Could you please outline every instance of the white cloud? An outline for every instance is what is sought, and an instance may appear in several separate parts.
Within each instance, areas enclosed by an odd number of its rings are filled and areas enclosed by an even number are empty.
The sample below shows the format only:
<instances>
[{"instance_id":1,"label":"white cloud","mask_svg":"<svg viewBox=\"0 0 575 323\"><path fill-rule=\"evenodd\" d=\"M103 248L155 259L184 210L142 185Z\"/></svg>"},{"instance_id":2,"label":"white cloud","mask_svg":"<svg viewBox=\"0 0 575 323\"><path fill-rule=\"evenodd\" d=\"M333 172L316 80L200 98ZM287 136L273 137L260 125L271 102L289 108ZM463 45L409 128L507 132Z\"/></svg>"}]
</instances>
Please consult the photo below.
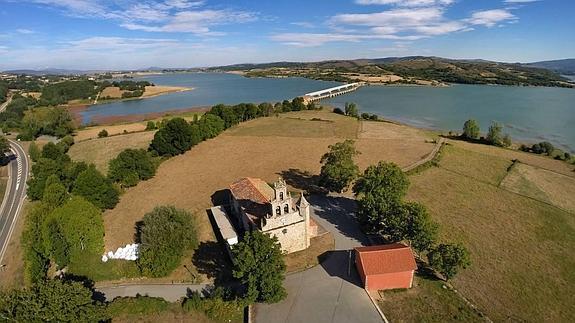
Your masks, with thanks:
<instances>
[{"instance_id":1,"label":"white cloud","mask_svg":"<svg viewBox=\"0 0 575 323\"><path fill-rule=\"evenodd\" d=\"M492 27L503 21L510 21L515 20L518 18L507 10L503 9L495 9L491 10L479 11L473 13L469 19L466 20L473 25L483 25L488 27Z\"/></svg>"},{"instance_id":2,"label":"white cloud","mask_svg":"<svg viewBox=\"0 0 575 323\"><path fill-rule=\"evenodd\" d=\"M369 13L348 13L338 14L328 19L328 23L332 31L324 33L286 33L273 35L271 39L288 45L303 46L317 46L332 42L355 42L365 40L391 39L404 40L414 40L427 38L459 32L466 32L474 30L474 26L481 26L492 27L498 25L516 22L518 18L511 13L512 8L504 9L496 9L472 12L469 17L457 19L448 18L445 14L449 6L456 1L450 0L357 0L356 3L365 5L372 4L396 6L388 10ZM524 0L510 0L514 1L526 1Z\"/></svg>"},{"instance_id":3,"label":"white cloud","mask_svg":"<svg viewBox=\"0 0 575 323\"><path fill-rule=\"evenodd\" d=\"M35 31L28 29L16 29L16 32L22 34L34 34L35 32Z\"/></svg>"},{"instance_id":4,"label":"white cloud","mask_svg":"<svg viewBox=\"0 0 575 323\"><path fill-rule=\"evenodd\" d=\"M504 3L516 4L519 3L528 3L540 1L541 0L505 0Z\"/></svg>"},{"instance_id":5,"label":"white cloud","mask_svg":"<svg viewBox=\"0 0 575 323\"><path fill-rule=\"evenodd\" d=\"M132 30L138 30L150 32L177 32L214 35L221 35L222 33L212 31L210 27L221 25L254 21L257 17L255 13L243 11L238 11L227 9L209 9L201 8L206 5L204 1L173 0L153 1L121 0L109 1L68 0L27 0L32 2L59 8L69 15L84 18L98 18L118 21L120 26Z\"/></svg>"},{"instance_id":6,"label":"white cloud","mask_svg":"<svg viewBox=\"0 0 575 323\"><path fill-rule=\"evenodd\" d=\"M448 5L452 4L455 0L356 0L355 3L362 5L393 5L405 7L414 7L431 6L444 5Z\"/></svg>"}]
</instances>

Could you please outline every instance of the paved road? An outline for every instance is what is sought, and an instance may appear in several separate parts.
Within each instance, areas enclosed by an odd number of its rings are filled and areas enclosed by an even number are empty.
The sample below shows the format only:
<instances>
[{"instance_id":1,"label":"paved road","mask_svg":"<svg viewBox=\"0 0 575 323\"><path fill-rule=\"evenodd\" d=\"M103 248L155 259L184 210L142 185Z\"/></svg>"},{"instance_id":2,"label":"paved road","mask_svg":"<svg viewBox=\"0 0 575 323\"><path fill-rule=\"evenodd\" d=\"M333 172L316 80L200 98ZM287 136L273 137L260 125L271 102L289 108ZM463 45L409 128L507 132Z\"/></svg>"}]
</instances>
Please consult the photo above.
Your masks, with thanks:
<instances>
[{"instance_id":1,"label":"paved road","mask_svg":"<svg viewBox=\"0 0 575 323\"><path fill-rule=\"evenodd\" d=\"M315 323L330 322L342 323L347 322L382 322L381 317L362 287L348 250L358 246L367 245L367 239L351 216L354 212L355 202L349 198L339 197L311 196L309 200L313 210L313 219L333 234L335 241L335 250L326 254L320 265L305 271L287 276L284 283L288 293L287 299L277 304L257 304L256 309L256 322L260 323L277 322L311 322Z\"/></svg>"},{"instance_id":2,"label":"paved road","mask_svg":"<svg viewBox=\"0 0 575 323\"><path fill-rule=\"evenodd\" d=\"M9 169L9 179L3 201L0 207L0 264L5 265L2 261L11 237L15 224L20 212L22 204L26 196L26 183L29 172L29 163L26 152L23 149L16 141L9 140L13 156L13 158L8 165Z\"/></svg>"},{"instance_id":3,"label":"paved road","mask_svg":"<svg viewBox=\"0 0 575 323\"><path fill-rule=\"evenodd\" d=\"M189 291L201 291L207 287L207 284L140 284L138 285L125 285L105 287L99 287L95 289L99 292L102 293L107 301L111 301L117 297L135 297L138 295L154 297L161 297L170 302L175 302L188 295Z\"/></svg>"},{"instance_id":4,"label":"paved road","mask_svg":"<svg viewBox=\"0 0 575 323\"><path fill-rule=\"evenodd\" d=\"M12 95L9 94L8 99L4 103L0 105L0 112L3 112L10 103L12 100Z\"/></svg>"}]
</instances>

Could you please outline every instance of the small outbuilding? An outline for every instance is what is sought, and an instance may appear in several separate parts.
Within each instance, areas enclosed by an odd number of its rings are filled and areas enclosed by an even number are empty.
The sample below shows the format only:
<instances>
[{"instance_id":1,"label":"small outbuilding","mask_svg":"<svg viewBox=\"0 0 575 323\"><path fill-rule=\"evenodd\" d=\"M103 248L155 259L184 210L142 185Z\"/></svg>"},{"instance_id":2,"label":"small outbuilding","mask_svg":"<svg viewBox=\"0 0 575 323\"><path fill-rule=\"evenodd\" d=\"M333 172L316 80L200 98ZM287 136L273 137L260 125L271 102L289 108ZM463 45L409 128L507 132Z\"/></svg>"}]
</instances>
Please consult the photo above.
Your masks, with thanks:
<instances>
[{"instance_id":1,"label":"small outbuilding","mask_svg":"<svg viewBox=\"0 0 575 323\"><path fill-rule=\"evenodd\" d=\"M400 243L392 243L394 244L381 245L355 248L355 261L358 272L366 290L380 290L406 288L411 288L413 283L413 275L417 267L413 253L410 247Z\"/></svg>"}]
</instances>

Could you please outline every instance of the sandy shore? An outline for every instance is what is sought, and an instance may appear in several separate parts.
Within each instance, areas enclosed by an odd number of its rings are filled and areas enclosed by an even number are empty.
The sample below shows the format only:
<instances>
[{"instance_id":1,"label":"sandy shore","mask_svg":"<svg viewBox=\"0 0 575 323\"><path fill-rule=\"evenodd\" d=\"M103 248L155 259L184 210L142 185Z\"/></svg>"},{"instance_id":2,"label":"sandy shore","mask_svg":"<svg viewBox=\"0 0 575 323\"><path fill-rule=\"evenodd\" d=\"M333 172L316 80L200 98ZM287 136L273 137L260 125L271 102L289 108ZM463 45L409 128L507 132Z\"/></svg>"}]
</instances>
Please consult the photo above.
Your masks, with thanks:
<instances>
[{"instance_id":1,"label":"sandy shore","mask_svg":"<svg viewBox=\"0 0 575 323\"><path fill-rule=\"evenodd\" d=\"M189 91L193 90L193 88L180 87L170 86L163 86L158 85L154 86L147 86L145 87L145 91L141 98L148 98L157 96L165 94Z\"/></svg>"}]
</instances>

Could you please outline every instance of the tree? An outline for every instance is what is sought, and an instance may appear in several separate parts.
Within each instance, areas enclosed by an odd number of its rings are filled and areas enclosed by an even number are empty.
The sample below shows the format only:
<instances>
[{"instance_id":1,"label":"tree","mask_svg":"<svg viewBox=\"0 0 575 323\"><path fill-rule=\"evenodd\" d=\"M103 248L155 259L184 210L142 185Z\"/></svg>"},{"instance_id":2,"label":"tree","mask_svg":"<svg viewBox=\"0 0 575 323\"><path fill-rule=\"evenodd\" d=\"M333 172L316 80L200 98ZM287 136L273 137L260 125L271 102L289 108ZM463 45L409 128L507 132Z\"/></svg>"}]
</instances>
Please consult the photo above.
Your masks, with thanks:
<instances>
[{"instance_id":1,"label":"tree","mask_svg":"<svg viewBox=\"0 0 575 323\"><path fill-rule=\"evenodd\" d=\"M512 145L512 141L510 136L509 134L505 134L502 139L502 141L501 143L503 147L510 147Z\"/></svg>"},{"instance_id":2,"label":"tree","mask_svg":"<svg viewBox=\"0 0 575 323\"><path fill-rule=\"evenodd\" d=\"M466 248L459 244L441 244L427 255L430 265L444 276L446 280L453 278L459 270L467 268L470 264L469 254Z\"/></svg>"},{"instance_id":3,"label":"tree","mask_svg":"<svg viewBox=\"0 0 575 323\"><path fill-rule=\"evenodd\" d=\"M109 135L107 130L106 129L102 129L98 134L98 138L101 138L108 137L108 135Z\"/></svg>"},{"instance_id":4,"label":"tree","mask_svg":"<svg viewBox=\"0 0 575 323\"><path fill-rule=\"evenodd\" d=\"M155 125L154 121L148 121L146 125L146 126L145 130L147 131L156 130L157 128L156 123Z\"/></svg>"},{"instance_id":5,"label":"tree","mask_svg":"<svg viewBox=\"0 0 575 323\"><path fill-rule=\"evenodd\" d=\"M322 164L319 183L323 187L332 192L341 192L345 190L357 176L359 172L359 167L353 162L353 157L359 154L355 149L353 140L346 140L343 142L338 143L329 146L330 151L323 155L320 161Z\"/></svg>"},{"instance_id":6,"label":"tree","mask_svg":"<svg viewBox=\"0 0 575 323\"><path fill-rule=\"evenodd\" d=\"M148 152L142 149L126 149L119 154L116 158L110 160L109 164L108 177L113 181L122 183L122 185L127 187L134 186L140 180L147 180L153 177L156 171L156 164Z\"/></svg>"},{"instance_id":7,"label":"tree","mask_svg":"<svg viewBox=\"0 0 575 323\"><path fill-rule=\"evenodd\" d=\"M65 163L70 162L70 158L64 151L62 146L50 142L43 146L41 158L42 157L43 158L51 159L60 163Z\"/></svg>"},{"instance_id":8,"label":"tree","mask_svg":"<svg viewBox=\"0 0 575 323\"><path fill-rule=\"evenodd\" d=\"M181 154L189 150L192 146L192 127L188 122L181 118L175 118L168 121L160 130L155 133L154 138L150 146L150 148L158 153L158 155L165 156L173 156Z\"/></svg>"},{"instance_id":9,"label":"tree","mask_svg":"<svg viewBox=\"0 0 575 323\"><path fill-rule=\"evenodd\" d=\"M193 217L189 212L170 206L161 206L155 208L150 212L144 215L141 226L139 230L139 238L141 242L139 252L138 265L143 274L153 277L160 277L168 275L180 264L182 255L186 252L197 247L197 232Z\"/></svg>"},{"instance_id":10,"label":"tree","mask_svg":"<svg viewBox=\"0 0 575 323\"><path fill-rule=\"evenodd\" d=\"M45 158L40 158L37 162L32 165L32 170L33 176L28 182L28 188L27 193L29 197L33 200L38 200L42 199L44 191L47 178L51 175L55 174L59 177L62 172L62 165L54 160Z\"/></svg>"},{"instance_id":11,"label":"tree","mask_svg":"<svg viewBox=\"0 0 575 323\"><path fill-rule=\"evenodd\" d=\"M493 145L498 146L503 146L503 140L502 127L499 123L495 122L490 126L490 127L486 138L487 142Z\"/></svg>"},{"instance_id":12,"label":"tree","mask_svg":"<svg viewBox=\"0 0 575 323\"><path fill-rule=\"evenodd\" d=\"M275 303L280 301L286 297L287 293L282 284L284 277L286 268L280 246L276 237L272 237L257 230L245 233L243 240L234 246L232 250L234 258L233 276L241 281L246 287L246 298L251 302L258 302Z\"/></svg>"},{"instance_id":13,"label":"tree","mask_svg":"<svg viewBox=\"0 0 575 323\"><path fill-rule=\"evenodd\" d=\"M17 322L94 322L105 321L108 317L104 304L94 299L92 290L86 287L81 283L77 282L69 282L56 279L38 283L27 289L15 289L11 291L0 294L0 316L4 319L11 320Z\"/></svg>"},{"instance_id":14,"label":"tree","mask_svg":"<svg viewBox=\"0 0 575 323\"><path fill-rule=\"evenodd\" d=\"M56 209L47 216L43 224L42 230L45 238L50 229L49 226L52 221L58 224L60 233L68 247L71 262L77 261L81 261L86 254L99 255L103 254L104 248L103 242L104 232L103 221L100 210L84 198L77 196L73 196L60 207Z\"/></svg>"},{"instance_id":15,"label":"tree","mask_svg":"<svg viewBox=\"0 0 575 323\"><path fill-rule=\"evenodd\" d=\"M42 202L48 210L52 210L62 205L65 201L67 197L68 193L67 189L61 182L57 175L50 175L46 181L44 190L42 198Z\"/></svg>"},{"instance_id":16,"label":"tree","mask_svg":"<svg viewBox=\"0 0 575 323\"><path fill-rule=\"evenodd\" d=\"M438 226L432 219L424 205L414 202L403 203L402 209L402 213L405 219L405 224L403 227L403 239L410 241L413 248L420 252L430 250L437 238Z\"/></svg>"},{"instance_id":17,"label":"tree","mask_svg":"<svg viewBox=\"0 0 575 323\"><path fill-rule=\"evenodd\" d=\"M104 176L96 169L94 165L90 165L87 169L80 173L74 183L72 193L83 197L92 203L97 207L101 209L111 209L118 203L119 197L119 193L110 180Z\"/></svg>"},{"instance_id":18,"label":"tree","mask_svg":"<svg viewBox=\"0 0 575 323\"><path fill-rule=\"evenodd\" d=\"M409 181L406 175L396 164L381 161L376 165L369 166L359 178L352 189L356 196L358 207L357 215L360 222L367 225L371 225L374 230L380 231L390 226L388 216L397 216L401 211L402 199L405 195L409 186Z\"/></svg>"},{"instance_id":19,"label":"tree","mask_svg":"<svg viewBox=\"0 0 575 323\"><path fill-rule=\"evenodd\" d=\"M215 115L211 114L205 114L197 123L199 127L200 132L202 135L202 140L214 138L218 135L225 130L225 124L223 120L219 117Z\"/></svg>"},{"instance_id":20,"label":"tree","mask_svg":"<svg viewBox=\"0 0 575 323\"><path fill-rule=\"evenodd\" d=\"M35 162L41 157L41 152L35 142L31 142L28 152L32 161Z\"/></svg>"},{"instance_id":21,"label":"tree","mask_svg":"<svg viewBox=\"0 0 575 323\"><path fill-rule=\"evenodd\" d=\"M345 103L345 114L349 116L357 118L359 116L359 112L355 103Z\"/></svg>"},{"instance_id":22,"label":"tree","mask_svg":"<svg viewBox=\"0 0 575 323\"><path fill-rule=\"evenodd\" d=\"M59 270L67 266L70 260L70 252L68 244L60 226L56 218L51 218L44 224L43 240L45 244L45 248L47 255L51 257L57 265Z\"/></svg>"},{"instance_id":23,"label":"tree","mask_svg":"<svg viewBox=\"0 0 575 323\"><path fill-rule=\"evenodd\" d=\"M480 131L480 127L477 121L472 119L465 121L463 128L463 136L468 139L478 139L479 137Z\"/></svg>"}]
</instances>

